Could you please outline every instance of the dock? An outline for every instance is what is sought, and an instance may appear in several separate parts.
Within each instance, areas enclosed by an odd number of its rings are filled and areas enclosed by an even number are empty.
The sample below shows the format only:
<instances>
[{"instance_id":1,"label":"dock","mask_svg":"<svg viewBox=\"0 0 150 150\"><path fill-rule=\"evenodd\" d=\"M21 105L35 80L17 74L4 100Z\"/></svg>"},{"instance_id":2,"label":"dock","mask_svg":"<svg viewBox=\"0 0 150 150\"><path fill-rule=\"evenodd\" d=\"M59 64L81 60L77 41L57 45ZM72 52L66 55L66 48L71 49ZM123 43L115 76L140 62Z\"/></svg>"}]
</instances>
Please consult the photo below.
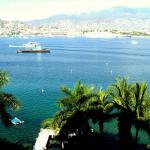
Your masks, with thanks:
<instances>
[{"instance_id":1,"label":"dock","mask_svg":"<svg viewBox=\"0 0 150 150\"><path fill-rule=\"evenodd\" d=\"M52 129L43 129L42 127L37 138L36 139L35 145L33 146L33 150L46 150L47 149L46 146L50 135L51 136L52 136L53 139L53 136L57 135L59 133Z\"/></svg>"}]
</instances>

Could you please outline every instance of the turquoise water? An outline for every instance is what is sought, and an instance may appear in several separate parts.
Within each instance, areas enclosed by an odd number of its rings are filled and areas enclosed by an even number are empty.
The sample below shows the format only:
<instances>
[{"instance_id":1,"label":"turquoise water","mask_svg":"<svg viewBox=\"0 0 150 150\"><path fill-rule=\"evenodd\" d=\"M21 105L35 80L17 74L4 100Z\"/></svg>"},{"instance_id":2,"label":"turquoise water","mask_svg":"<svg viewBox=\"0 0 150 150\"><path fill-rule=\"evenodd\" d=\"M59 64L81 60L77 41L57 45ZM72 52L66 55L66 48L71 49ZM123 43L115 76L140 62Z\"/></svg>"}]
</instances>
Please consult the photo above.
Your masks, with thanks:
<instances>
[{"instance_id":1,"label":"turquoise water","mask_svg":"<svg viewBox=\"0 0 150 150\"><path fill-rule=\"evenodd\" d=\"M57 109L57 103L60 96L61 98L60 86L64 85L72 87L77 80L80 80L87 84L93 84L97 86L101 86L105 89L107 85L113 82L116 76L122 76L129 77L129 81L140 81L145 80L150 84L150 39L138 38L133 39L133 38L100 39L80 38L63 38L31 37L27 39L19 38L0 38L0 69L4 69L8 71L11 77L11 82L4 90L15 94L20 100L22 105L20 111L12 114L25 121L25 123L21 126L13 127L6 129L0 124L0 136L15 142L34 143L35 139L38 135L38 134L42 120L48 117L51 117ZM40 42L43 46L50 47L52 50L50 54L17 54L16 51L18 48L9 47L9 45L21 45L31 41ZM107 123L104 130L116 134L117 132L116 122L112 123ZM141 133L140 143L147 143L149 139L145 133Z\"/></svg>"}]
</instances>

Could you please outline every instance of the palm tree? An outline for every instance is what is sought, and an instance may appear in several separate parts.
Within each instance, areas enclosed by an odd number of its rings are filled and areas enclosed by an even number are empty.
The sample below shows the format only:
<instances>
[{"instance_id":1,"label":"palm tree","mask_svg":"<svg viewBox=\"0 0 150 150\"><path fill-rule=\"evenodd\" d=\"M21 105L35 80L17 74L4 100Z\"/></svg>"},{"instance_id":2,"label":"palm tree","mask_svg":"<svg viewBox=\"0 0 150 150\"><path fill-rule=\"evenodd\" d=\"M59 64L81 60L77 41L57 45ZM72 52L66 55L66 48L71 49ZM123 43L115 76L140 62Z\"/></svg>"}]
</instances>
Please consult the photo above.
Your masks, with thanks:
<instances>
[{"instance_id":1,"label":"palm tree","mask_svg":"<svg viewBox=\"0 0 150 150\"><path fill-rule=\"evenodd\" d=\"M137 143L139 130L141 129L145 130L150 136L150 94L148 92L148 87L146 83L144 82L140 83L142 84L137 83L135 84L133 89L132 96L134 100L134 108L135 108L133 112L134 116L132 125L133 124L136 128L136 132L135 141L136 145Z\"/></svg>"},{"instance_id":2,"label":"palm tree","mask_svg":"<svg viewBox=\"0 0 150 150\"><path fill-rule=\"evenodd\" d=\"M60 109L55 115L52 121L52 126L55 128L61 128L61 130L63 133L72 132L72 131L77 132L80 134L88 132L89 128L88 121L88 117L86 113L87 106L86 103L88 100L95 96L93 92L94 87L90 86L91 87L88 87L79 81L78 81L74 87L75 88L71 89L67 87L61 87L61 91L63 92L65 96L64 97L60 99L59 105Z\"/></svg>"},{"instance_id":3,"label":"palm tree","mask_svg":"<svg viewBox=\"0 0 150 150\"><path fill-rule=\"evenodd\" d=\"M112 111L114 107L112 102L111 102L109 98L109 94L108 93L104 91L100 88L96 94L96 97L91 100L89 106L89 111L90 111L93 113L90 115L93 121L94 122L98 122L101 135L103 134L104 122L111 120L114 116L111 112Z\"/></svg>"},{"instance_id":4,"label":"palm tree","mask_svg":"<svg viewBox=\"0 0 150 150\"><path fill-rule=\"evenodd\" d=\"M20 105L19 102L16 97L12 94L3 92L2 89L9 81L9 77L7 73L8 72L0 71L0 117L2 122L3 122L5 126L8 126L10 123L9 119L11 118L10 112L9 114L7 110L9 109L16 110L18 109Z\"/></svg>"},{"instance_id":5,"label":"palm tree","mask_svg":"<svg viewBox=\"0 0 150 150\"><path fill-rule=\"evenodd\" d=\"M150 96L148 92L146 83L142 82L140 85L139 83L133 84L129 84L127 79L119 79L121 78L116 79L116 81L117 82L110 87L110 93L112 97L115 107L119 110L120 114L118 119L119 121L119 134L121 141L121 143L125 145L132 142L132 139L131 128L133 124L136 128L136 134L135 141L137 144L138 134L140 129L142 129L146 131L150 136Z\"/></svg>"},{"instance_id":6,"label":"palm tree","mask_svg":"<svg viewBox=\"0 0 150 150\"><path fill-rule=\"evenodd\" d=\"M118 78L114 81L116 81L113 85L109 87L109 91L113 101L115 107L116 107L120 114L119 115L118 120L119 134L121 146L122 145L124 146L132 142L131 126L132 122L133 109L134 109L132 104L133 102L131 98L132 85L129 84L127 79L122 79Z\"/></svg>"}]
</instances>

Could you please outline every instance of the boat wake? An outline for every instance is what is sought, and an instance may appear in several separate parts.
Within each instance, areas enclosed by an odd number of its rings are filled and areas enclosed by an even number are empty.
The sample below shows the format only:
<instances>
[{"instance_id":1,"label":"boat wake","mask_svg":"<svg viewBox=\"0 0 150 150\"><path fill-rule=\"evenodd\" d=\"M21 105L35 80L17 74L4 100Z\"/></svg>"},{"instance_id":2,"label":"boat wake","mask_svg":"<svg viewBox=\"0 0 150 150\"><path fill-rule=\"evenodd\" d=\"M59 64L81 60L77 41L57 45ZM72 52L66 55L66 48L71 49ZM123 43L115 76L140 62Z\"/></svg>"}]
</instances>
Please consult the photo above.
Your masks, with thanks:
<instances>
[{"instance_id":1,"label":"boat wake","mask_svg":"<svg viewBox=\"0 0 150 150\"><path fill-rule=\"evenodd\" d=\"M14 48L19 47L24 47L26 46L22 46L14 45L9 45L9 47L16 47Z\"/></svg>"}]
</instances>

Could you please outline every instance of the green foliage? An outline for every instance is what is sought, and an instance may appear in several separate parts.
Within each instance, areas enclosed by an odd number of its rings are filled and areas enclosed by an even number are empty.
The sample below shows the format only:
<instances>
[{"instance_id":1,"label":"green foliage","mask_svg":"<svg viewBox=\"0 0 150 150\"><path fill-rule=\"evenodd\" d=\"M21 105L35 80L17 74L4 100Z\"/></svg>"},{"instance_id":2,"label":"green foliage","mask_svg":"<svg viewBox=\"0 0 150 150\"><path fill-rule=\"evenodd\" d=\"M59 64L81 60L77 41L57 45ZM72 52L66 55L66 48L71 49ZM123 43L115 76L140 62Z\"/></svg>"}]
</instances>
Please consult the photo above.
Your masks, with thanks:
<instances>
[{"instance_id":1,"label":"green foliage","mask_svg":"<svg viewBox=\"0 0 150 150\"><path fill-rule=\"evenodd\" d=\"M112 109L113 111L114 105L109 99L109 95L108 93L104 91L100 88L96 93L96 97L95 97L91 100L90 101L88 109L88 111L94 123L97 122L99 125L99 127L102 135L103 131L104 122L111 120L114 117L111 114Z\"/></svg>"},{"instance_id":2,"label":"green foliage","mask_svg":"<svg viewBox=\"0 0 150 150\"><path fill-rule=\"evenodd\" d=\"M72 111L81 110L85 108L83 107L86 101L94 96L93 89L95 88L92 86L88 87L80 82L79 80L74 87L74 89L72 90L69 88L65 87L61 87L61 91L66 95L64 97L60 99L60 107L63 109L67 109Z\"/></svg>"},{"instance_id":3,"label":"green foliage","mask_svg":"<svg viewBox=\"0 0 150 150\"><path fill-rule=\"evenodd\" d=\"M47 128L48 129L53 128L53 118L49 118L47 119L42 122L42 126L43 128Z\"/></svg>"},{"instance_id":4,"label":"green foliage","mask_svg":"<svg viewBox=\"0 0 150 150\"><path fill-rule=\"evenodd\" d=\"M62 85L61 90L65 96L60 99L59 104L60 109L55 115L52 121L52 127L55 128L60 128L64 130L66 129L64 128L68 128L68 130L72 128L83 128L84 125L82 124L83 119L86 123L88 122L88 118L86 116L86 107L87 109L88 105L86 105L87 101L91 99L95 96L96 96L93 91L94 89L94 87L92 86L88 87L79 81L75 84L75 85L73 89L68 88L63 86ZM78 123L78 121L81 122L81 123L79 126ZM48 123L46 123L45 127L47 127ZM77 121L74 120L79 120ZM74 122L73 124L71 123ZM50 125L51 127L51 124Z\"/></svg>"},{"instance_id":5,"label":"green foliage","mask_svg":"<svg viewBox=\"0 0 150 150\"><path fill-rule=\"evenodd\" d=\"M4 104L6 108L10 108L14 110L18 110L20 106L20 103L17 98L13 95L8 93L0 92L0 97L1 103L3 103Z\"/></svg>"},{"instance_id":6,"label":"green foliage","mask_svg":"<svg viewBox=\"0 0 150 150\"><path fill-rule=\"evenodd\" d=\"M5 71L0 71L0 89L9 82L9 77L7 72Z\"/></svg>"},{"instance_id":7,"label":"green foliage","mask_svg":"<svg viewBox=\"0 0 150 150\"><path fill-rule=\"evenodd\" d=\"M62 93L63 91L64 96L60 99L59 104L60 110L56 113L52 119L45 120L43 123L43 128L60 128L60 130L64 130L68 133L73 131L70 129L78 129L79 132L84 133L88 132L88 120L91 119L94 123L98 123L100 128L101 134L103 133L103 129L105 121L109 121L114 118L118 118L118 123L119 135L121 143L125 148L129 148L125 146L133 144L133 137L131 133L131 127L135 125L136 131L135 141L137 142L138 136L138 131L143 130L147 132L150 136L150 95L147 84L145 82L139 83L129 83L127 78L117 78L113 84L108 87L106 91L103 91L101 87L97 92L93 86L89 86L89 87L78 81L75 85L73 89L63 86L61 88Z\"/></svg>"},{"instance_id":8,"label":"green foliage","mask_svg":"<svg viewBox=\"0 0 150 150\"><path fill-rule=\"evenodd\" d=\"M20 106L20 104L17 98L12 94L3 92L2 90L3 86L5 86L9 81L9 77L7 72L1 71L0 72L0 118L1 120L6 126L9 125L9 120L11 117L11 116L8 112L7 110L10 109L14 110L18 110Z\"/></svg>"},{"instance_id":9,"label":"green foliage","mask_svg":"<svg viewBox=\"0 0 150 150\"><path fill-rule=\"evenodd\" d=\"M114 84L110 87L109 88L110 94L115 107L117 108L120 113L120 115L118 119L119 121L119 130L120 140L121 138L122 142L127 143L131 142L132 137L131 134L131 127L133 124L136 128L136 134L135 141L137 142L138 135L138 131L141 129L146 131L149 135L150 133L150 120L149 116L150 110L150 95L147 89L147 85L145 82L132 84L129 84L127 79L122 79L118 78Z\"/></svg>"}]
</instances>

